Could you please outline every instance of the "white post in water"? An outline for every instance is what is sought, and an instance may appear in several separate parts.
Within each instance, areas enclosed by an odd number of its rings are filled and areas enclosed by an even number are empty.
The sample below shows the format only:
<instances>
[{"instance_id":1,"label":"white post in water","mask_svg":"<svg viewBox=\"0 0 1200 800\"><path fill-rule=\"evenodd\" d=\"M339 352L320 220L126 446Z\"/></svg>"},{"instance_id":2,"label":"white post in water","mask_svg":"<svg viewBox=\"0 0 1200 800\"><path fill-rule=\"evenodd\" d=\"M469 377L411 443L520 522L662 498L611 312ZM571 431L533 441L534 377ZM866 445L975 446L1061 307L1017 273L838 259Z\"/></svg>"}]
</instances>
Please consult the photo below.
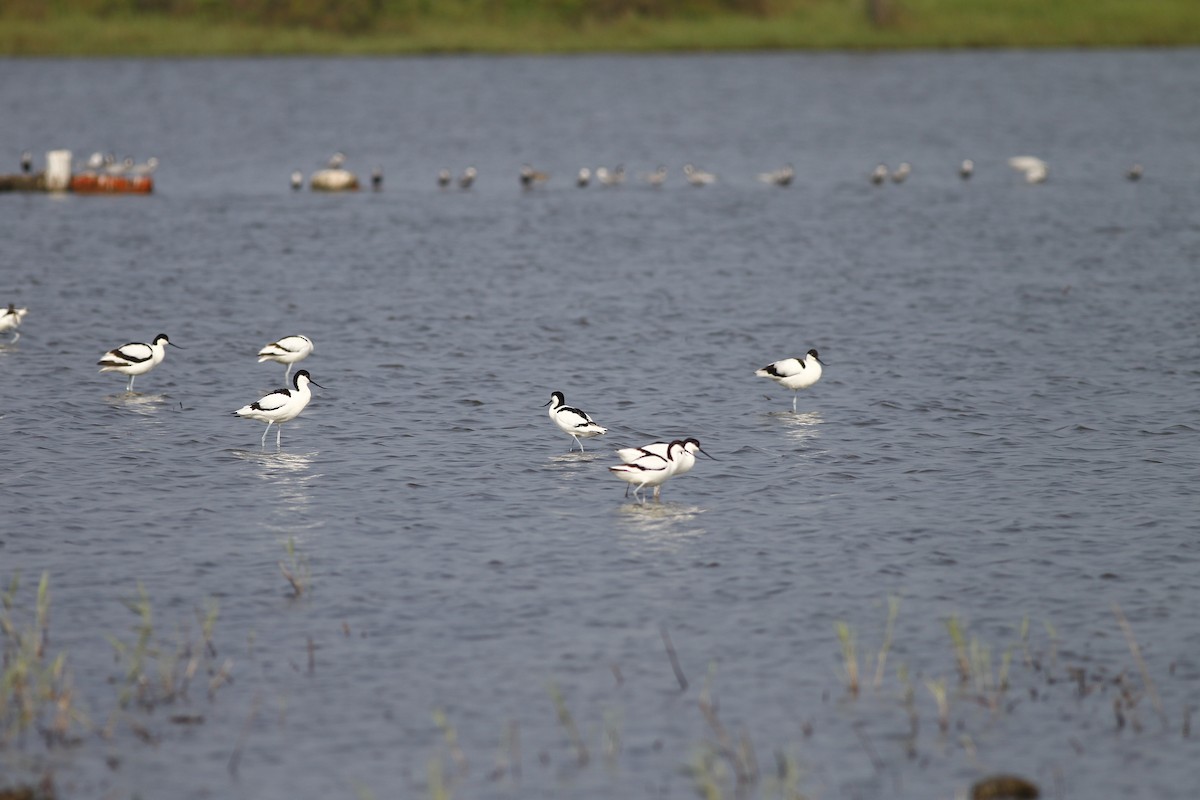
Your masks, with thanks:
<instances>
[{"instance_id":1,"label":"white post in water","mask_svg":"<svg viewBox=\"0 0 1200 800\"><path fill-rule=\"evenodd\" d=\"M62 149L46 152L46 169L45 176L47 189L51 191L65 191L69 188L71 176L72 154L70 150Z\"/></svg>"}]
</instances>

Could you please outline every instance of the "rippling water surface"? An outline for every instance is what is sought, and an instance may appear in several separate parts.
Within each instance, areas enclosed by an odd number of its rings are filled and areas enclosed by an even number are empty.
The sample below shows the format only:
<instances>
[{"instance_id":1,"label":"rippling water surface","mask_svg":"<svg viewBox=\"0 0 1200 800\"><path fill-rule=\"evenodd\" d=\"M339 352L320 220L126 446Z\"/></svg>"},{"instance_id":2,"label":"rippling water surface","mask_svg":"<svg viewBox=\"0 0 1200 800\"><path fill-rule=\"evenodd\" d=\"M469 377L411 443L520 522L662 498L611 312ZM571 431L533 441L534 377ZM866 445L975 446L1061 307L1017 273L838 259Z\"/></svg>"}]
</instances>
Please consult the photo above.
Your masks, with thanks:
<instances>
[{"instance_id":1,"label":"rippling water surface","mask_svg":"<svg viewBox=\"0 0 1200 800\"><path fill-rule=\"evenodd\" d=\"M10 154L61 146L161 158L155 195L135 198L0 196L0 300L30 307L19 343L1 346L0 580L21 573L16 609L31 615L37 575L50 575L52 652L65 652L89 726L76 747L48 748L31 735L0 749L0 772L19 782L52 771L62 797L424 797L627 797L686 798L712 780L734 796L733 742L750 796L950 798L987 772L1023 773L1052 797L1192 796L1197 745L1187 729L1200 700L1199 439L1200 105L1200 52L1172 51L525 59L150 61L5 61L0 136ZM106 636L134 643L139 585L149 599L160 646L199 640L199 615L218 603L213 646L187 696L147 711L119 704L124 670ZM258 346L292 332L317 342L305 366L324 387L275 447L259 448L262 426L228 413L282 383L283 366L254 362ZM606 470L616 446L692 435L715 457L665 487L663 504L635 505ZM335 196L288 191L287 176L342 149L362 176L382 166L384 191ZM103 350L163 331L179 346L127 396L122 377L95 372ZM792 414L790 393L752 375L755 367L812 348L830 365ZM540 408L556 389L610 429L579 455ZM620 163L632 174L669 166L666 187L573 188L577 168ZM857 701L847 695L836 622L851 626L866 686ZM1004 162L1027 151L1050 162L1050 182L1028 187ZM949 619L975 639L973 677L960 686ZM475 164L481 174L473 192L438 191L434 174ZM906 184L872 187L865 177L877 161L914 164ZM880 689L873 684L891 596L901 601ZM295 601L279 569L289 540L307 594ZM753 176L791 161L799 174L791 189L768 188ZM522 193L516 175L522 161L553 173L545 188ZM689 161L719 174L714 187L688 188L679 169ZM931 682L949 687L949 729L941 732ZM660 637L666 628L689 686L682 692ZM1142 649L1143 672L1116 620L1118 603ZM970 183L956 177L963 157L978 165ZM1122 178L1135 160L1147 167L1140 184Z\"/></svg>"}]
</instances>

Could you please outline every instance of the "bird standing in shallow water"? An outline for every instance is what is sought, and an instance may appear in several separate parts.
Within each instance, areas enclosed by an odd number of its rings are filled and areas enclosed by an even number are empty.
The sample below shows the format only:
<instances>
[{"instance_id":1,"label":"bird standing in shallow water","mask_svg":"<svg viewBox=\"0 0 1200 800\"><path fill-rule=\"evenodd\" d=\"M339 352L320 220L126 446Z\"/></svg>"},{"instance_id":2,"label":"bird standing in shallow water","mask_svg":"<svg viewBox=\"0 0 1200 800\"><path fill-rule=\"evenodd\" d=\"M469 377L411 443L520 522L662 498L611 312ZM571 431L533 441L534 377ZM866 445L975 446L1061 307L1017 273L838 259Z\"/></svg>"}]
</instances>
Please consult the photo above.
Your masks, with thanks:
<instances>
[{"instance_id":1,"label":"bird standing in shallow water","mask_svg":"<svg viewBox=\"0 0 1200 800\"><path fill-rule=\"evenodd\" d=\"M165 346L169 345L181 349L176 345L171 344L166 334L162 333L155 337L151 344L139 343L128 343L105 353L97 363L101 367L100 372L117 372L130 377L125 391L131 392L135 377L150 371L163 361L165 354Z\"/></svg>"},{"instance_id":2,"label":"bird standing in shallow water","mask_svg":"<svg viewBox=\"0 0 1200 800\"><path fill-rule=\"evenodd\" d=\"M301 335L290 335L265 345L258 353L258 364L270 360L287 365L285 373L285 382L290 376L292 365L304 359L314 351L314 345L308 337Z\"/></svg>"},{"instance_id":3,"label":"bird standing in shallow water","mask_svg":"<svg viewBox=\"0 0 1200 800\"><path fill-rule=\"evenodd\" d=\"M544 405L549 407L548 415L559 428L574 438L575 442L579 444L581 452L585 452L580 439L602 435L606 433L607 429L595 423L588 414L580 409L565 405L565 397L562 392L556 391L551 394L551 399Z\"/></svg>"},{"instance_id":4,"label":"bird standing in shallow water","mask_svg":"<svg viewBox=\"0 0 1200 800\"><path fill-rule=\"evenodd\" d=\"M704 453L709 459L717 460L701 448L698 439L689 438L685 440L672 442L657 442L634 448L621 448L615 452L624 465L631 465L648 456L655 456L672 461L673 467L670 477L685 474L691 470L695 464L697 452ZM671 458L671 446L678 443L682 445ZM654 497L659 498L661 490L661 482L655 488ZM618 475L623 479L630 480L624 475ZM649 467L654 462L648 462Z\"/></svg>"},{"instance_id":5,"label":"bird standing in shallow water","mask_svg":"<svg viewBox=\"0 0 1200 800\"><path fill-rule=\"evenodd\" d=\"M645 503L640 493L647 486L654 486L654 497L659 500L662 485L676 473L681 465L679 459L685 451L685 442L678 440L669 442L665 456L654 453L647 453L630 462L608 468L617 477L634 486L633 493L640 502Z\"/></svg>"},{"instance_id":6,"label":"bird standing in shallow water","mask_svg":"<svg viewBox=\"0 0 1200 800\"><path fill-rule=\"evenodd\" d=\"M822 375L822 366L827 366L820 360L816 349L811 349L802 357L779 360L757 370L754 375L768 378L794 392L793 403L793 413L796 408L798 391L809 387L816 383Z\"/></svg>"},{"instance_id":7,"label":"bird standing in shallow water","mask_svg":"<svg viewBox=\"0 0 1200 800\"><path fill-rule=\"evenodd\" d=\"M284 388L270 393L256 401L232 412L238 416L268 423L260 444L264 446L266 437L272 424L277 425L277 448L281 442L281 425L295 418L304 410L311 398L310 383L317 386L322 386L312 380L307 370L299 370L293 380L293 389Z\"/></svg>"}]
</instances>

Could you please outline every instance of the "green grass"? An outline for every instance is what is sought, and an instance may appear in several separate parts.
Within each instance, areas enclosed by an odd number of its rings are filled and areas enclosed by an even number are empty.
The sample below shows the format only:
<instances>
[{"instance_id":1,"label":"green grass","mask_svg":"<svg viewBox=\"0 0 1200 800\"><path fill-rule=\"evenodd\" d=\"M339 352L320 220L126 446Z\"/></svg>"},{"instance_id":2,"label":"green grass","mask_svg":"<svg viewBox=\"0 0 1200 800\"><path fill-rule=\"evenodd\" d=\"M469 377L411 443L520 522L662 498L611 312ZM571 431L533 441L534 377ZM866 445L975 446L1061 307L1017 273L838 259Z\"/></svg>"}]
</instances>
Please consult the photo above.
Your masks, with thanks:
<instances>
[{"instance_id":1,"label":"green grass","mask_svg":"<svg viewBox=\"0 0 1200 800\"><path fill-rule=\"evenodd\" d=\"M205 17L147 14L98 16L71 9L70 1L54 7L68 10L0 14L0 54L20 56L119 56L282 55L393 55L470 52L503 53L667 52L725 50L949 48L988 47L1076 47L1179 46L1200 44L1200 2L1185 0L892 0L893 15L887 26L873 27L867 19L865 0L769 0L764 15L716 11L664 17L647 17L626 13L609 17L571 16L563 3L491 4L486 14L474 0L439 0L420 10L382 12L367 32L354 34L296 26L263 26Z\"/></svg>"}]
</instances>

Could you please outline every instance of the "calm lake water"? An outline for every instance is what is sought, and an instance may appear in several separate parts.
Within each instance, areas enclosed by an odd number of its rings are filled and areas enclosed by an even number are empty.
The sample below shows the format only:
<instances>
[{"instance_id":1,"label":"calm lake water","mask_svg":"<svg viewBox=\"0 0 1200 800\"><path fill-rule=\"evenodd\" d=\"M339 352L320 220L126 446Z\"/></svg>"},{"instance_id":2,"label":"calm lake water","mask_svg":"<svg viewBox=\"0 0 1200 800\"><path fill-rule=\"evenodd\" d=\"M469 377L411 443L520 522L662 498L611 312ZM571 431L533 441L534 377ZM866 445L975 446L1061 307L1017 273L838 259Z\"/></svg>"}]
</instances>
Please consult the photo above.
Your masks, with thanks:
<instances>
[{"instance_id":1,"label":"calm lake water","mask_svg":"<svg viewBox=\"0 0 1200 800\"><path fill-rule=\"evenodd\" d=\"M13 614L28 625L41 573L51 582L50 655L65 653L84 724L66 748L28 732L0 748L0 786L53 774L60 798L324 797L689 798L712 782L731 798L740 762L744 797L952 798L986 774L1011 771L1038 782L1047 798L1193 797L1199 748L1190 722L1200 704L1200 147L1200 51L1137 52L355 60L0 61L0 140L14 172L22 148L112 152L162 160L153 197L0 196L0 300L29 307L19 343L0 346L0 582L21 574ZM324 386L276 447L259 448L262 425L228 413L283 383L283 366L254 361L262 344L292 332L310 335L317 350L303 365ZM715 457L666 486L662 505L632 503L608 471L615 447L692 435ZM381 166L384 191L335 196L288 191L291 170L314 171L337 149L362 176ZM126 397L123 377L96 373L103 350L162 332L179 346ZM792 414L791 393L753 376L754 368L813 347L830 366ZM610 429L580 456L541 408L555 389ZM121 702L136 641L139 586L153 610L145 707ZM167 701L153 683L169 655L190 642L199 667L186 696ZM576 169L623 163L632 177L623 188L573 188ZM851 627L865 685L857 700L848 693L837 622ZM1023 153L1049 161L1050 181L1030 187L1005 162ZM438 191L434 175L474 164L481 175L473 191ZM904 185L870 186L866 174L879 162L914 165ZM879 689L874 680L892 596L901 600ZM546 187L522 193L516 175L523 161L552 173ZM791 161L798 175L790 189L769 188L754 177ZM279 569L289 541L306 593L296 600ZM687 161L719 174L717 185L694 190L681 177ZM969 678L960 684L952 626L964 629ZM660 191L632 178L661 164L672 172ZM217 604L211 651L202 656L200 618ZM689 687L681 691L660 633L666 629ZM1132 655L1113 604L1127 617L1145 666ZM938 680L947 687L947 731L939 730ZM1122 177L1134 161L1146 165L1141 183ZM977 163L971 182L956 176L965 157Z\"/></svg>"}]
</instances>

